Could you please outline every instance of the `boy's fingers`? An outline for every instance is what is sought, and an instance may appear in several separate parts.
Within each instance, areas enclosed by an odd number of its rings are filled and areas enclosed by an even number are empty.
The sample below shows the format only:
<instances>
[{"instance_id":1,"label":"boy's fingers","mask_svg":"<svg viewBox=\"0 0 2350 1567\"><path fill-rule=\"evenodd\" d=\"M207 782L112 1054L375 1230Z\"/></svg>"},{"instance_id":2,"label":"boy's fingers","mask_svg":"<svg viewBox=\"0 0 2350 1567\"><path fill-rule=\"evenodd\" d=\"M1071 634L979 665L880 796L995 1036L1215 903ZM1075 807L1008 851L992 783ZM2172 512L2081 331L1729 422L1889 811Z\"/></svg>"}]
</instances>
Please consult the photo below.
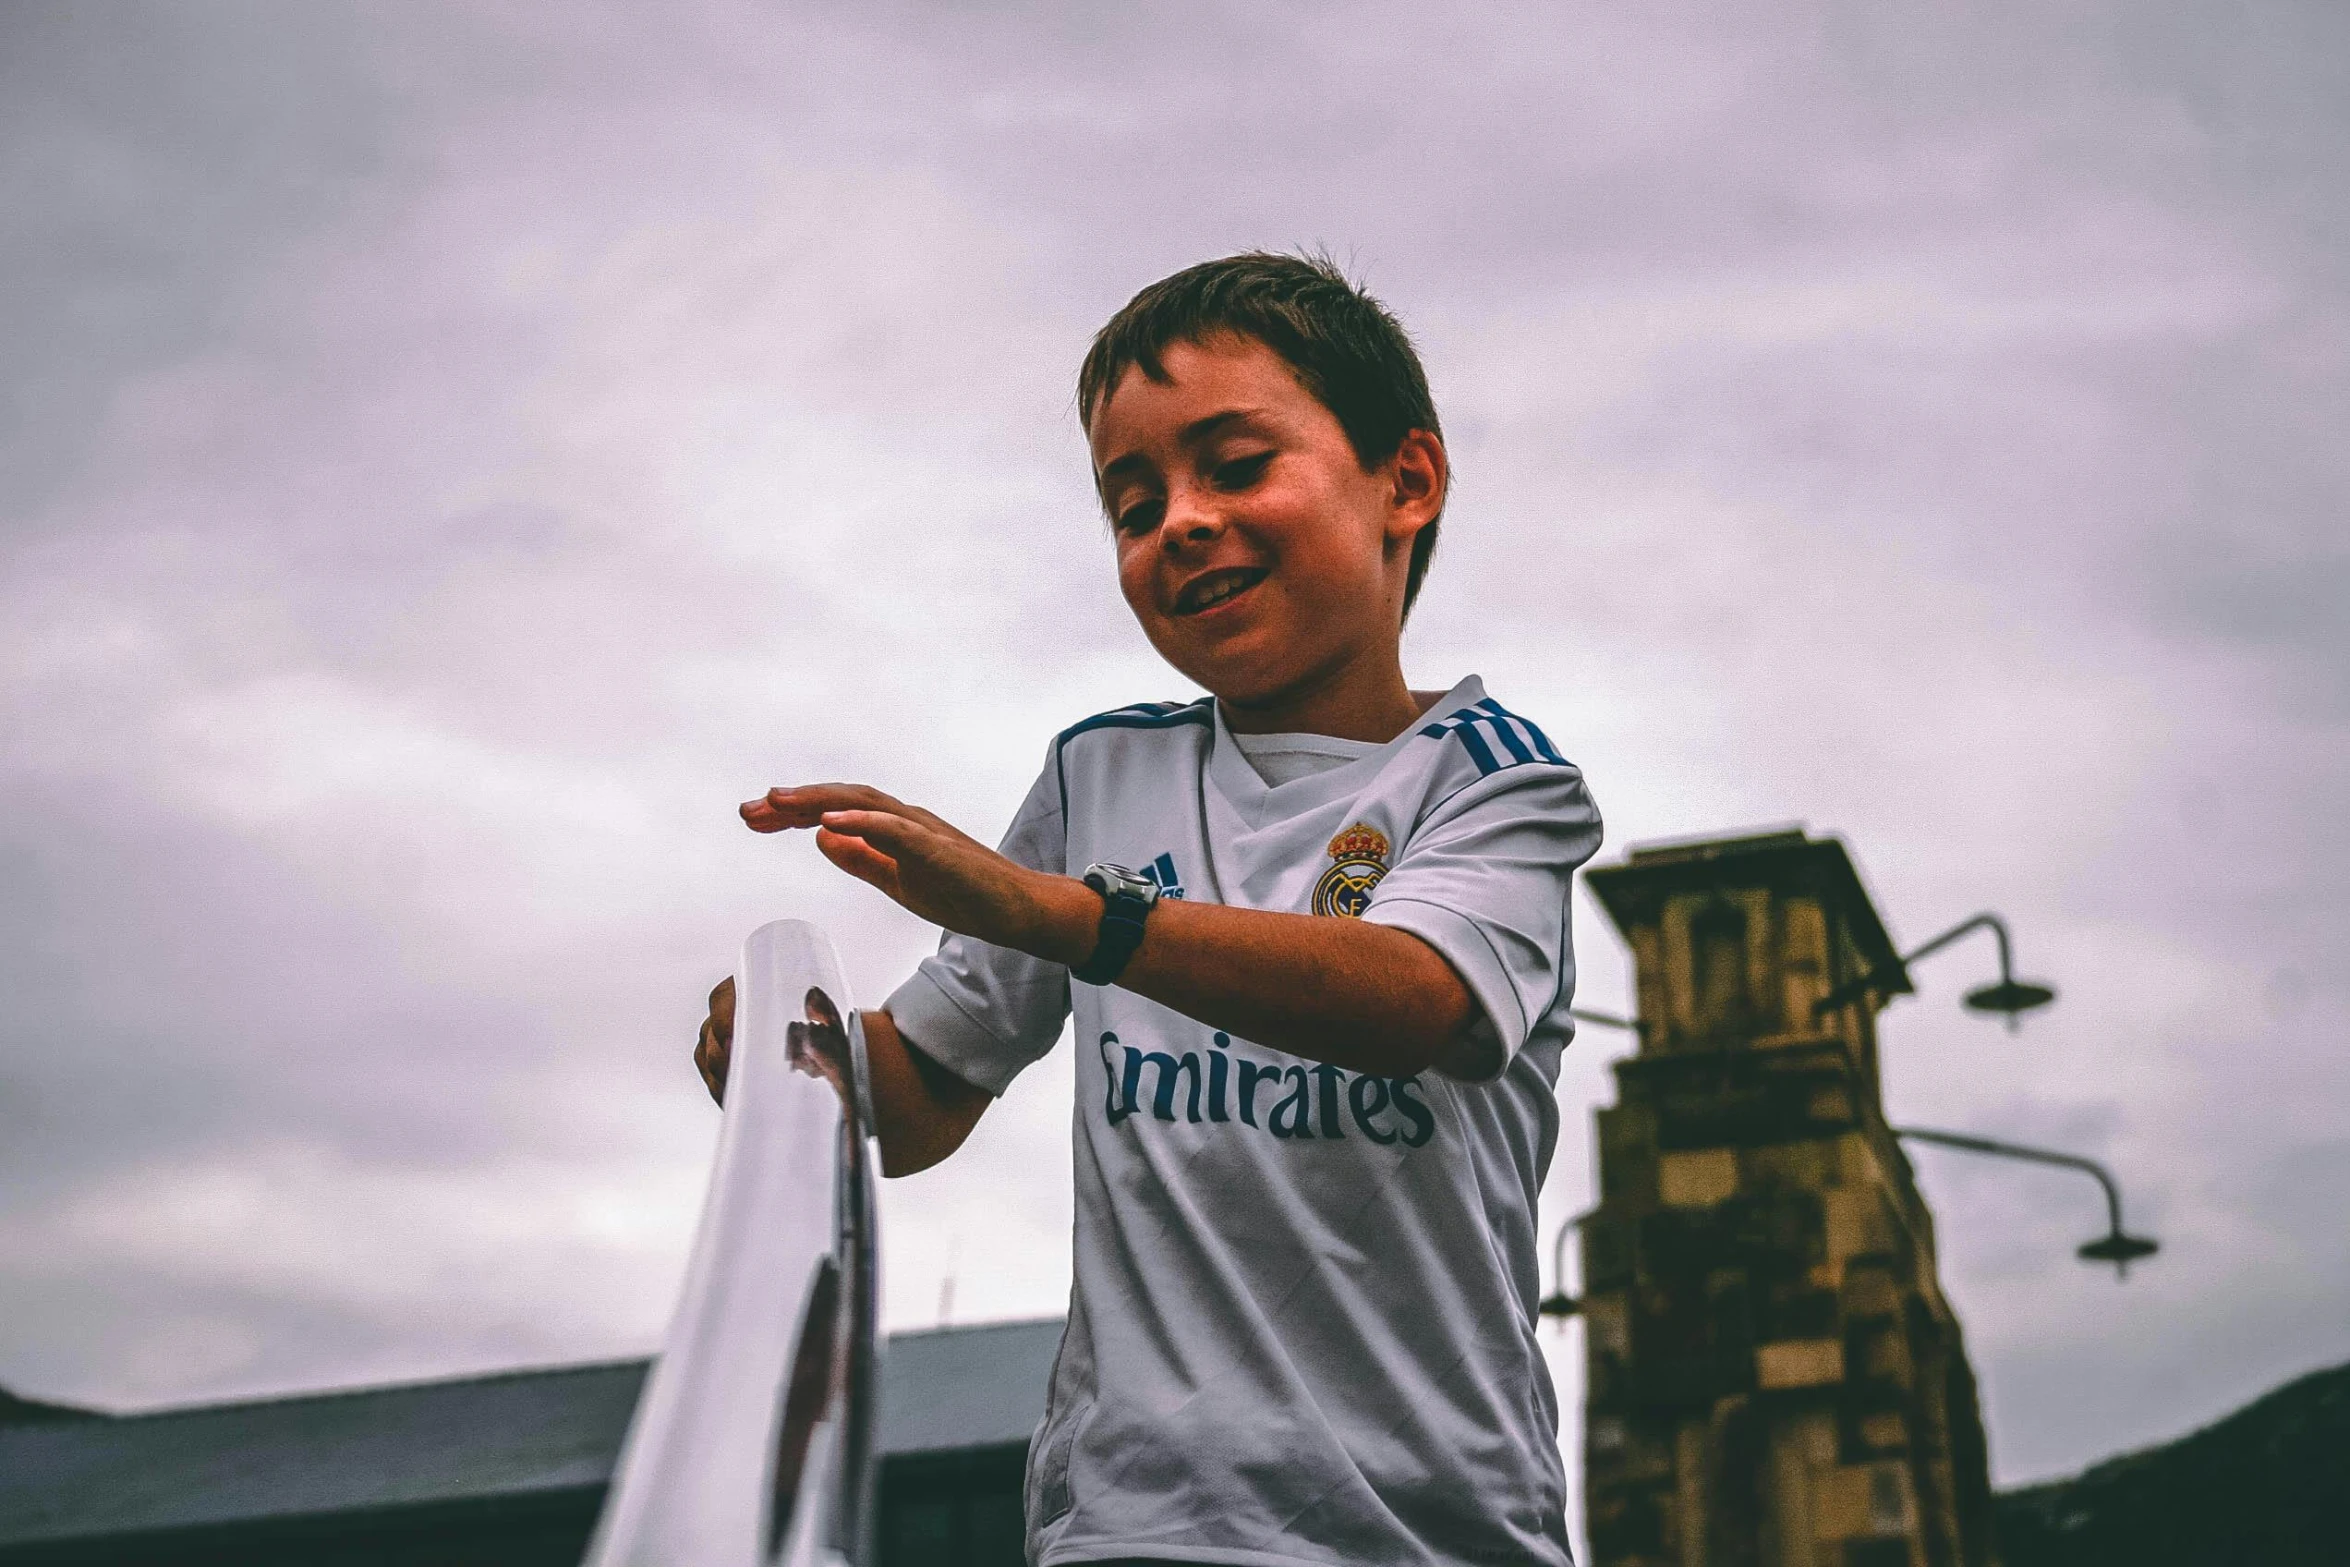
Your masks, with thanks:
<instances>
[{"instance_id":1,"label":"boy's fingers","mask_svg":"<svg viewBox=\"0 0 2350 1567\"><path fill-rule=\"evenodd\" d=\"M822 813L822 804L799 797L799 791L778 789L740 806L739 811L745 821L758 830L772 831L787 827L811 825Z\"/></svg>"},{"instance_id":2,"label":"boy's fingers","mask_svg":"<svg viewBox=\"0 0 2350 1567\"><path fill-rule=\"evenodd\" d=\"M694 1061L698 1072L714 1100L722 1105L728 1052L724 1040L713 1039L713 1027L710 1020L705 1020L694 1051Z\"/></svg>"},{"instance_id":3,"label":"boy's fingers","mask_svg":"<svg viewBox=\"0 0 2350 1567\"><path fill-rule=\"evenodd\" d=\"M861 838L820 827L816 836L816 843L821 853L839 869L873 885L895 898L896 892L898 862Z\"/></svg>"},{"instance_id":4,"label":"boy's fingers","mask_svg":"<svg viewBox=\"0 0 2350 1567\"><path fill-rule=\"evenodd\" d=\"M877 811L833 811L824 813L818 831L862 840L893 856L916 849L921 839L933 836L922 824L903 816Z\"/></svg>"},{"instance_id":5,"label":"boy's fingers","mask_svg":"<svg viewBox=\"0 0 2350 1567\"><path fill-rule=\"evenodd\" d=\"M903 813L909 808L891 795L870 786L844 783L823 783L797 786L780 786L769 791L765 798L770 805L787 812L817 814L833 810L862 809Z\"/></svg>"},{"instance_id":6,"label":"boy's fingers","mask_svg":"<svg viewBox=\"0 0 2350 1567\"><path fill-rule=\"evenodd\" d=\"M844 810L867 810L906 815L912 810L885 792L863 785L828 783L773 788L757 800L744 802L738 809L745 823L755 831L769 832L814 826L828 812Z\"/></svg>"},{"instance_id":7,"label":"boy's fingers","mask_svg":"<svg viewBox=\"0 0 2350 1567\"><path fill-rule=\"evenodd\" d=\"M693 1057L697 1071L714 1101L723 1104L723 1094L729 1059L732 1026L735 1008L734 978L730 975L721 980L709 993L708 1012L697 1034Z\"/></svg>"},{"instance_id":8,"label":"boy's fingers","mask_svg":"<svg viewBox=\"0 0 2350 1567\"><path fill-rule=\"evenodd\" d=\"M816 838L819 849L830 859L846 868L851 863L867 863L878 861L895 868L895 859L880 841L880 834L866 832L853 825L828 821L817 829Z\"/></svg>"},{"instance_id":9,"label":"boy's fingers","mask_svg":"<svg viewBox=\"0 0 2350 1567\"><path fill-rule=\"evenodd\" d=\"M763 799L742 803L737 812L751 830L763 833L772 833L809 825L809 821L795 818L792 814L778 810Z\"/></svg>"}]
</instances>

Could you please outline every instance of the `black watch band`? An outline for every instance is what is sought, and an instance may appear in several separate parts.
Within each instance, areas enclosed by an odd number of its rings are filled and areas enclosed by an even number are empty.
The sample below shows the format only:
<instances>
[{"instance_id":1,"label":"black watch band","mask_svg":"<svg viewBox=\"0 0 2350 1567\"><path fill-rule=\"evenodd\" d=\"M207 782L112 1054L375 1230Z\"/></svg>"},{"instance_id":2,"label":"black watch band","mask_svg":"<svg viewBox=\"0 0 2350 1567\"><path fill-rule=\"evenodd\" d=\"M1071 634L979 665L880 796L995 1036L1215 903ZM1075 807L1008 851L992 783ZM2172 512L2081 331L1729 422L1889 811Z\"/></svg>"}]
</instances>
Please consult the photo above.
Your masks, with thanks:
<instances>
[{"instance_id":1,"label":"black watch band","mask_svg":"<svg viewBox=\"0 0 2350 1567\"><path fill-rule=\"evenodd\" d=\"M1070 969L1073 978L1088 985L1105 986L1113 982L1123 971L1144 937L1145 925L1160 890L1157 883L1126 867L1097 863L1086 870L1082 880L1105 899L1094 950L1085 962Z\"/></svg>"}]
</instances>

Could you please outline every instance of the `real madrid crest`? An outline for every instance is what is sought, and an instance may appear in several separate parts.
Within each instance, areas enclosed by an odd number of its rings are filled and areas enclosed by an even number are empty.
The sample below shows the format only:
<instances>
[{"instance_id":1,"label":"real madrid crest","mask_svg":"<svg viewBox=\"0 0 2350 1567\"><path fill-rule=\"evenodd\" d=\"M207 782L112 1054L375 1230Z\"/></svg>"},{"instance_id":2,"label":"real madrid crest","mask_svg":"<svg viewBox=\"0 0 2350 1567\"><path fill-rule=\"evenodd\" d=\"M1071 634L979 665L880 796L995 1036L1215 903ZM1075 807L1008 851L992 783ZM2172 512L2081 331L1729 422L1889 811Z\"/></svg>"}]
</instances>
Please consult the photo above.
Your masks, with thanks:
<instances>
[{"instance_id":1,"label":"real madrid crest","mask_svg":"<svg viewBox=\"0 0 2350 1567\"><path fill-rule=\"evenodd\" d=\"M1387 872L1390 843L1384 834L1360 821L1346 828L1330 841L1327 851L1333 862L1318 880L1313 891L1312 910L1315 914L1360 918L1369 903L1374 887Z\"/></svg>"}]
</instances>

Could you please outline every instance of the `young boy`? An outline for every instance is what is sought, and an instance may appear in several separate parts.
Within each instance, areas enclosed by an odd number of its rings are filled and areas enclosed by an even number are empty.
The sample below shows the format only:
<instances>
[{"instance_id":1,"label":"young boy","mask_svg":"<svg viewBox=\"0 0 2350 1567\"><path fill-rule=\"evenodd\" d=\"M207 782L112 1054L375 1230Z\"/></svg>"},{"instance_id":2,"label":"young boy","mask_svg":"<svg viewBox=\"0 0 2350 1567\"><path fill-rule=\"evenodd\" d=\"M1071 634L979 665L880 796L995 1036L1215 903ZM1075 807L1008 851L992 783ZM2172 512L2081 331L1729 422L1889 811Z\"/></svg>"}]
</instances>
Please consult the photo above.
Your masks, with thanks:
<instances>
[{"instance_id":1,"label":"young boy","mask_svg":"<svg viewBox=\"0 0 2350 1567\"><path fill-rule=\"evenodd\" d=\"M1601 823L1578 770L1470 677L1444 693L1408 689L1398 647L1447 499L1447 457L1421 365L1396 320L1324 262L1253 253L1196 266L1145 289L1097 335L1079 378L1079 404L1129 606L1159 653L1212 698L1120 708L1062 731L997 853L924 811L859 785L781 787L741 808L754 831L812 828L826 858L947 931L938 952L865 1021L884 1170L906 1174L942 1160L1075 1011L1075 1289L1026 1488L1030 1558L1041 1564L1141 1559L1290 1566L1569 1561L1554 1395L1536 1344L1536 1200L1558 1133L1553 1084L1571 1030L1570 878L1600 843ZM713 1093L721 1093L733 995L722 985L696 1053Z\"/></svg>"}]
</instances>

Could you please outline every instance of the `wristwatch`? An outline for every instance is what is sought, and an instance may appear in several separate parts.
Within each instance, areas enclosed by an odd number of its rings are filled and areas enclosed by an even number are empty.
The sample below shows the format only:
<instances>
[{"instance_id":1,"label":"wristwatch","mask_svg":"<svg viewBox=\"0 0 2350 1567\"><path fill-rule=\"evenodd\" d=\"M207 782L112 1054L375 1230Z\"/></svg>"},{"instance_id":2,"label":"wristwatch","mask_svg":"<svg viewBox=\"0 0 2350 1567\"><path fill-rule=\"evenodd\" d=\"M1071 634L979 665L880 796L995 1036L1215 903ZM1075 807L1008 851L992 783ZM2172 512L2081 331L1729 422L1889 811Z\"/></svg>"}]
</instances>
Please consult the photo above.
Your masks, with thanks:
<instances>
[{"instance_id":1,"label":"wristwatch","mask_svg":"<svg viewBox=\"0 0 2350 1567\"><path fill-rule=\"evenodd\" d=\"M1118 977L1143 939L1146 920L1162 891L1156 881L1128 867L1098 862L1086 868L1082 880L1104 898L1104 905L1093 953L1084 963L1071 968L1072 977L1086 984L1105 987Z\"/></svg>"}]
</instances>

